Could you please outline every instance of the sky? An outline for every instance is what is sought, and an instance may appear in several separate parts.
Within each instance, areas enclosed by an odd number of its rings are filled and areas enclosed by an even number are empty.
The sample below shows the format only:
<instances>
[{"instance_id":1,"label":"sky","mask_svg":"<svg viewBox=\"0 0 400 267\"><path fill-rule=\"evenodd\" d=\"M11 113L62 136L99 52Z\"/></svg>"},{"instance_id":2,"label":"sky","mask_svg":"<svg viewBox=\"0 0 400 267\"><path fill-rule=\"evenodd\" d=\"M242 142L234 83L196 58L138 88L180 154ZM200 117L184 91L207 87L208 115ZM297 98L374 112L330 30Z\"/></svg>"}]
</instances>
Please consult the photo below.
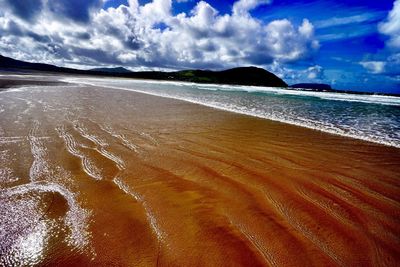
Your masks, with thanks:
<instances>
[{"instance_id":1,"label":"sky","mask_svg":"<svg viewBox=\"0 0 400 267\"><path fill-rule=\"evenodd\" d=\"M241 66L258 66L273 72L290 84L303 82L326 83L337 89L394 93L400 93L400 0L393 1L383 0L375 1L349 0L345 1L323 0L177 0L0 0L0 54L21 60L46 63L82 69L122 66L132 70L156 70L207 69L218 70Z\"/></svg>"}]
</instances>

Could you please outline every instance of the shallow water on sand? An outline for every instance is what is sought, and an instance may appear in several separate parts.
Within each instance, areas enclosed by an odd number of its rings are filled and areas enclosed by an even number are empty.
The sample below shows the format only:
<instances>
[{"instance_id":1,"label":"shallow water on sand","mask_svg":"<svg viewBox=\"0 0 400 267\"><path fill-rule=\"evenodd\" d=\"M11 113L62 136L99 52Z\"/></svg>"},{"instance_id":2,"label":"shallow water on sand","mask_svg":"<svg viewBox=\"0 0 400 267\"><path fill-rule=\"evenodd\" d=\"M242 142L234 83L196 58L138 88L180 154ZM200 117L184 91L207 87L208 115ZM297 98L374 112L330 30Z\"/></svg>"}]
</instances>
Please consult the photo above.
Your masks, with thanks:
<instances>
[{"instance_id":1,"label":"shallow water on sand","mask_svg":"<svg viewBox=\"0 0 400 267\"><path fill-rule=\"evenodd\" d=\"M79 77L81 78L68 78L64 80L79 83L83 83L101 86L108 86L117 89L129 90L186 101L233 112L267 119L318 130L325 132L383 144L400 148L400 97L377 95L362 95L294 90L286 90L282 88L247 86L206 84L199 84L183 82L125 79L96 78Z\"/></svg>"},{"instance_id":2,"label":"shallow water on sand","mask_svg":"<svg viewBox=\"0 0 400 267\"><path fill-rule=\"evenodd\" d=\"M400 265L400 154L398 149L336 136L297 127L217 110L179 101L131 92L90 86L71 85L9 89L0 93L0 265L49 265L196 266L319 266Z\"/></svg>"}]
</instances>

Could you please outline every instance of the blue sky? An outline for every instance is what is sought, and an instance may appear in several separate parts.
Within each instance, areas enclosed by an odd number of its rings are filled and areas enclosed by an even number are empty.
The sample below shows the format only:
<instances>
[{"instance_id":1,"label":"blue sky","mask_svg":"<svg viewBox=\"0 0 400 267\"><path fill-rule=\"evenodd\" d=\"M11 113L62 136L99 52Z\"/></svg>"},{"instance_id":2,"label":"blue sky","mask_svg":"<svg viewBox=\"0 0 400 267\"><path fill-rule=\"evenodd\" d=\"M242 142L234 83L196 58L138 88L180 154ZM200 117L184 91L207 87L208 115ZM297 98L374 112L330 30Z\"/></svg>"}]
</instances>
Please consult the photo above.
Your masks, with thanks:
<instances>
[{"instance_id":1,"label":"blue sky","mask_svg":"<svg viewBox=\"0 0 400 267\"><path fill-rule=\"evenodd\" d=\"M309 82L328 83L339 89L400 93L400 1L382 1L282 0L206 0L202 1L192 0L53 0L0 0L0 5L6 8L0 10L0 54L24 60L80 68L89 68L101 66L122 66L135 70L155 69L172 70L193 68L210 69L222 69L239 66L255 65L274 72L288 83Z\"/></svg>"}]
</instances>

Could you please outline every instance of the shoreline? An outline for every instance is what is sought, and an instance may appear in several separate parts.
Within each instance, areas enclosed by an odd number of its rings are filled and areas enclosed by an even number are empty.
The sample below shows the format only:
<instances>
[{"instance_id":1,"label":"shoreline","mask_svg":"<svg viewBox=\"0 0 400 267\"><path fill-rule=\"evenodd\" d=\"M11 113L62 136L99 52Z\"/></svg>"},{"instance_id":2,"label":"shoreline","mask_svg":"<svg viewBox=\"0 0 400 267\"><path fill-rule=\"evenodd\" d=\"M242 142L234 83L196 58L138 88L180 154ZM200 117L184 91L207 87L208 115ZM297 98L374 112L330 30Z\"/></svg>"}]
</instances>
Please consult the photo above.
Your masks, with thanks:
<instances>
[{"instance_id":1,"label":"shoreline","mask_svg":"<svg viewBox=\"0 0 400 267\"><path fill-rule=\"evenodd\" d=\"M212 105L201 102L167 95L163 95L145 91L114 86L108 86L98 85L88 82L78 82L74 81L74 78L66 77L63 78L62 76L52 81L34 80L19 79L17 80L0 78L0 91L14 88L36 86L68 86L68 84L87 85L95 87L102 87L115 90L121 90L133 92L180 101L210 108L218 110L252 117L271 121L286 124L319 132L365 142L400 149L400 144L395 144L380 140L375 140L367 137L354 135L343 132L339 133L334 130L329 130L316 127L287 120L276 119L265 116L254 114L250 112L241 111L227 108L216 105ZM180 83L184 83L189 85L197 83L159 80L139 79L133 79L148 83L169 83L173 84ZM132 80L131 78L111 78L113 79ZM94 77L94 79L98 78L111 79L108 77ZM204 85L218 86L217 84L199 84ZM93 79L90 75L84 78ZM253 86L244 86L247 87L255 87ZM20 75L22 79L24 75Z\"/></svg>"},{"instance_id":2,"label":"shoreline","mask_svg":"<svg viewBox=\"0 0 400 267\"><path fill-rule=\"evenodd\" d=\"M167 95L163 95L145 91L141 90L124 88L123 87L98 85L88 82L78 82L75 84L84 84L96 87L98 86L111 89L128 91L133 92L142 93L148 95L170 99L176 100L203 106L214 109L233 113L252 117L281 123L308 129L320 132L357 140L381 145L395 148L400 149L400 144L395 144L388 142L380 140L375 140L367 137L354 135L343 132L339 134L337 131L320 128L287 120L277 119L272 118L265 116L259 115L249 112L241 111L227 108L216 105L213 105L201 102ZM169 81L164 81L160 80L160 82L167 82ZM68 79L63 80L68 82ZM73 80L69 82L74 83ZM170 83L176 83L175 81ZM151 83L151 81L148 82Z\"/></svg>"}]
</instances>

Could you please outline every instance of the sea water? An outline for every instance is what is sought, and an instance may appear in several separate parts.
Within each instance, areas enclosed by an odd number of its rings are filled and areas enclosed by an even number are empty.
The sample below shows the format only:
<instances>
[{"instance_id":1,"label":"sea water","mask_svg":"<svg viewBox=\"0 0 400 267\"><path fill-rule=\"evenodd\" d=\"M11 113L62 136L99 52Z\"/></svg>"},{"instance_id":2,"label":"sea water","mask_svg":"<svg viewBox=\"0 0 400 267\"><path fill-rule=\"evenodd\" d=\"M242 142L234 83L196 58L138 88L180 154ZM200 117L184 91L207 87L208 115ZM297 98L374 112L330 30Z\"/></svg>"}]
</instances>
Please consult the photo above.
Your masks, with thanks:
<instances>
[{"instance_id":1,"label":"sea water","mask_svg":"<svg viewBox=\"0 0 400 267\"><path fill-rule=\"evenodd\" d=\"M145 80L106 78L69 78L65 81L133 91L182 100L224 110L296 125L326 132L373 142L391 146L400 147L400 97L376 95L360 95L340 93L289 90L282 88L203 84L176 82Z\"/></svg>"}]
</instances>

